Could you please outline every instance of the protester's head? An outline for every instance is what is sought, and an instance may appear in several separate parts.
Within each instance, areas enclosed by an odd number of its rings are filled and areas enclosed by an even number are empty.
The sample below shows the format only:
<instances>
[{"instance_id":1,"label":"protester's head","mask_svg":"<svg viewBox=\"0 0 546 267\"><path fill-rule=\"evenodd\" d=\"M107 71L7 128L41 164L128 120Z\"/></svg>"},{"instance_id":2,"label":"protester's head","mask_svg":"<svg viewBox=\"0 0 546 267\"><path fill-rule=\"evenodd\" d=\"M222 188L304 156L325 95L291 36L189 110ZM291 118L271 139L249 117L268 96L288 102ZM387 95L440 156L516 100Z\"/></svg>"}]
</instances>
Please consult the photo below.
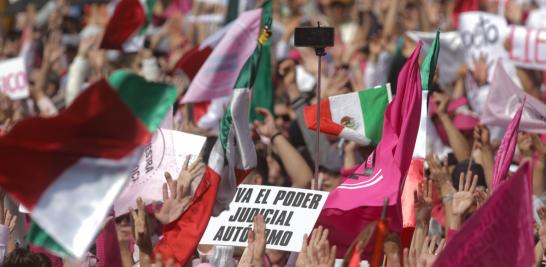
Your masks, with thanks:
<instances>
[{"instance_id":1,"label":"protester's head","mask_svg":"<svg viewBox=\"0 0 546 267\"><path fill-rule=\"evenodd\" d=\"M329 169L324 167L320 167L320 179L321 177L320 186L320 190L323 191L330 192L337 188L341 183L342 182L340 178L341 176L339 172L339 171Z\"/></svg>"},{"instance_id":2,"label":"protester's head","mask_svg":"<svg viewBox=\"0 0 546 267\"><path fill-rule=\"evenodd\" d=\"M274 267L280 267L285 266L287 259L288 261L289 253L283 251L268 249L267 248L266 253L267 257L269 261L269 266Z\"/></svg>"},{"instance_id":3,"label":"protester's head","mask_svg":"<svg viewBox=\"0 0 546 267\"><path fill-rule=\"evenodd\" d=\"M130 215L129 214L125 214L115 218L117 237L118 241L123 242L127 242L132 239L131 238L132 234L131 229Z\"/></svg>"},{"instance_id":4,"label":"protester's head","mask_svg":"<svg viewBox=\"0 0 546 267\"><path fill-rule=\"evenodd\" d=\"M411 3L408 3L405 8L402 15L402 26L404 30L408 31L413 30L417 30L419 27L419 11L415 5Z\"/></svg>"},{"instance_id":5,"label":"protester's head","mask_svg":"<svg viewBox=\"0 0 546 267\"><path fill-rule=\"evenodd\" d=\"M283 134L287 135L288 131L289 128L292 121L292 116L291 111L287 103L283 100L280 100L275 103L273 112L275 119L275 124L278 130L279 129Z\"/></svg>"},{"instance_id":6,"label":"protester's head","mask_svg":"<svg viewBox=\"0 0 546 267\"><path fill-rule=\"evenodd\" d=\"M2 47L1 56L5 58L10 58L14 57L18 55L21 43L20 44L21 38L21 32L16 30L12 30L2 38Z\"/></svg>"},{"instance_id":7,"label":"protester's head","mask_svg":"<svg viewBox=\"0 0 546 267\"><path fill-rule=\"evenodd\" d=\"M470 169L468 169L469 161L470 160L465 160L461 162L460 162L456 165L454 170L452 172L452 181L454 188L458 188L459 184L459 179L461 174L467 173L467 169L468 170L472 173L472 175L477 175L478 177L478 181L477 185L479 190L480 186L483 189L487 187L487 185L485 181L485 174L482 165L472 162L470 166Z\"/></svg>"},{"instance_id":8,"label":"protester's head","mask_svg":"<svg viewBox=\"0 0 546 267\"><path fill-rule=\"evenodd\" d=\"M289 0L285 2L287 2L287 5L290 11L291 15L299 14L300 13L302 8L306 3L308 1L302 0Z\"/></svg>"},{"instance_id":9,"label":"protester's head","mask_svg":"<svg viewBox=\"0 0 546 267\"><path fill-rule=\"evenodd\" d=\"M353 0L330 0L328 5L325 10L325 12L333 26L338 26L342 24L348 20L351 9L353 5Z\"/></svg>"},{"instance_id":10,"label":"protester's head","mask_svg":"<svg viewBox=\"0 0 546 267\"><path fill-rule=\"evenodd\" d=\"M38 253L33 253L27 249L21 248L17 248L7 255L3 262L1 266L4 267L51 267L51 261L44 254Z\"/></svg>"}]
</instances>

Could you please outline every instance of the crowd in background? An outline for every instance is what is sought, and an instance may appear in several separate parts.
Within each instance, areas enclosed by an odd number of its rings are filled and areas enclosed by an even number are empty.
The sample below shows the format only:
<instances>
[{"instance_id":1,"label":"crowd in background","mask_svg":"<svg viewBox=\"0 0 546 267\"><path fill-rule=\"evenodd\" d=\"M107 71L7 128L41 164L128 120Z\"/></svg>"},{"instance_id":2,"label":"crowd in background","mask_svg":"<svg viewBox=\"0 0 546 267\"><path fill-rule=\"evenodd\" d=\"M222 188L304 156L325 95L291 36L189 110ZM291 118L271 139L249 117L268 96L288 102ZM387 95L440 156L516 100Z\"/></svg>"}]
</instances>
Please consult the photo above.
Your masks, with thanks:
<instances>
[{"instance_id":1,"label":"crowd in background","mask_svg":"<svg viewBox=\"0 0 546 267\"><path fill-rule=\"evenodd\" d=\"M452 17L458 0L273 0L272 52L271 65L274 87L273 110L259 109L265 121L252 124L258 164L242 183L311 189L316 155L315 133L307 128L303 114L304 107L317 102L314 91L318 72L316 55L312 48L294 47L294 28L315 25L317 21L335 28L335 46L327 48L322 67L322 98L353 92L389 83L395 96L398 73L418 43L405 33L412 31L441 32L457 31ZM32 1L17 10L11 10L7 0L1 2L0 60L24 56L30 88L30 98L12 101L7 95L0 95L0 123L5 133L16 123L29 117L50 117L62 112L76 97L83 87L107 76L116 69L127 68L151 80L162 81L175 84L182 98L192 78L169 76L170 70L183 55L222 27L228 10L228 0L157 0L153 8L153 21L144 48L132 53L99 49L101 37L116 1L92 1L82 4L67 0ZM436 78L431 86L430 104L435 106L430 118L439 134L426 141L430 154L426 160L427 170L415 198L415 228L410 248L405 250L399 235L389 236L385 243L386 266L431 266L450 235L459 230L467 218L487 200L491 191L494 160L504 129L479 124L479 117L484 98L467 94L465 79L469 77L475 81L483 95L489 90L490 65L485 57L479 57L471 70L466 64L459 64L456 79L439 84ZM257 216L246 248L200 245L195 253L193 266L309 266L334 266L335 248L328 243L327 235L335 234L321 227L315 230L299 254L265 249L263 217ZM139 202L138 212L115 218L122 266L152 266L151 261L153 244L161 234L162 221L169 221L170 210L164 210L165 214L146 213L143 204ZM7 198L0 212L0 221L10 234L7 244L0 244L4 266L76 266L30 245L24 239L28 216L18 212L18 206ZM322 134L320 140L319 190L333 191L343 180L343 174L361 164L373 152L374 146L360 146L351 141L340 142L338 138ZM546 210L543 206L546 148L543 138L540 134L519 132L514 168L527 161L532 163L532 191L539 221L546 224ZM216 139L218 123L210 123L208 128L195 122L191 104L181 104L177 101L173 109L175 129L206 136L212 140ZM517 68L516 74L525 92L544 102L544 71ZM525 24L526 14L540 6L540 1L506 1L504 15L510 24ZM537 265L541 264L546 244L546 228L538 224L535 232ZM93 246L80 266L105 266ZM479 10L498 15L499 1L480 0ZM238 7L241 11L259 7L261 1L241 0ZM190 176L204 168L204 164L196 164L184 169L179 177ZM460 125L454 122L459 115L474 118L469 125ZM450 108L450 102L461 99L469 99L455 108ZM170 195L175 206L183 206L183 201ZM168 183L176 191L177 184Z\"/></svg>"}]
</instances>

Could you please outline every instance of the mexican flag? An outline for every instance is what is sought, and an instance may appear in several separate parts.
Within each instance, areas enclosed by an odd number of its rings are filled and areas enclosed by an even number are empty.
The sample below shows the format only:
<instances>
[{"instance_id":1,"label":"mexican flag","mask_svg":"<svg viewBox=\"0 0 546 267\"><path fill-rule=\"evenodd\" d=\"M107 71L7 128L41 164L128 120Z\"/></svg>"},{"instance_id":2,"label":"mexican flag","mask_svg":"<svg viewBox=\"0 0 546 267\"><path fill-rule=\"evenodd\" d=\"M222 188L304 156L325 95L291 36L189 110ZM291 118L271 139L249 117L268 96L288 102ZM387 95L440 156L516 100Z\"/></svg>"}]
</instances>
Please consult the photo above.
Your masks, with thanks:
<instances>
[{"instance_id":1,"label":"mexican flag","mask_svg":"<svg viewBox=\"0 0 546 267\"><path fill-rule=\"evenodd\" d=\"M353 141L361 145L378 144L381 139L385 109L392 98L390 84L379 86L352 93L334 96L321 100L320 123L320 131L327 134ZM317 106L313 105L304 108L304 115L306 126L312 130L316 130L317 124Z\"/></svg>"},{"instance_id":2,"label":"mexican flag","mask_svg":"<svg viewBox=\"0 0 546 267\"><path fill-rule=\"evenodd\" d=\"M427 135L426 130L427 124L429 87L433 82L436 70L440 48L440 32L438 31L431 45L428 49L427 53L420 67L420 71L422 88L422 96L421 115L418 134L413 156L415 158L419 158L423 159L426 157ZM412 190L411 194L413 194Z\"/></svg>"},{"instance_id":3,"label":"mexican flag","mask_svg":"<svg viewBox=\"0 0 546 267\"><path fill-rule=\"evenodd\" d=\"M136 52L143 46L145 36L147 29L153 18L153 9L156 0L121 0L116 6L114 11L106 28L100 47L104 49L110 49L121 50L129 52Z\"/></svg>"},{"instance_id":4,"label":"mexican flag","mask_svg":"<svg viewBox=\"0 0 546 267\"><path fill-rule=\"evenodd\" d=\"M162 238L155 248L155 252L162 255L163 259L174 258L177 264L174 266L183 266L192 256L205 230L211 216L217 216L224 210L228 209L237 187L256 165L257 161L255 149L251 136L249 121L250 94L257 76L257 69L260 64L261 52L270 34L264 30L259 38L258 45L251 56L246 61L236 81L228 108L220 124L219 137L212 150L208 161L207 168L193 196L192 202L188 208L177 221L165 227ZM271 5L271 1L267 1L264 5Z\"/></svg>"},{"instance_id":5,"label":"mexican flag","mask_svg":"<svg viewBox=\"0 0 546 267\"><path fill-rule=\"evenodd\" d=\"M114 200L125 185L131 167L137 163L143 151L141 147L148 142L176 98L177 94L175 87L166 84L147 82L144 78L125 70L121 70L112 74L108 80L102 80L92 85L86 90L64 111L54 118L30 118L20 122L5 136L0 137L0 159L3 163L0 167L0 186L30 211L35 224L29 236L30 241L56 252L79 258L84 255L97 233Z\"/></svg>"},{"instance_id":6,"label":"mexican flag","mask_svg":"<svg viewBox=\"0 0 546 267\"><path fill-rule=\"evenodd\" d=\"M251 98L250 115L250 122L257 120L263 121L263 117L256 112L256 108L258 107L267 109L273 113L273 86L271 65L271 40L267 40L261 50L261 63L258 67L257 72L257 76ZM261 26L262 28L271 23L272 18L271 13L271 5L265 5L262 9Z\"/></svg>"}]
</instances>

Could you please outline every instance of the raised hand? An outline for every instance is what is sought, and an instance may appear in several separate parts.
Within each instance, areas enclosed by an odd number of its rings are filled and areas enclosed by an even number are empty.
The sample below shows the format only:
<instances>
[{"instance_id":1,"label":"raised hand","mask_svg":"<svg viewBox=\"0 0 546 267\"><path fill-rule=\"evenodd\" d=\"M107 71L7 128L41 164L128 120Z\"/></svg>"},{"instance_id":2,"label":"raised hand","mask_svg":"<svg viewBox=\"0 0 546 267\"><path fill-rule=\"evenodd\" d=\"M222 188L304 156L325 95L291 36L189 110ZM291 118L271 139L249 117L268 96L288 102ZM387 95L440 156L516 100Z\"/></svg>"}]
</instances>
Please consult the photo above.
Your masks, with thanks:
<instances>
[{"instance_id":1,"label":"raised hand","mask_svg":"<svg viewBox=\"0 0 546 267\"><path fill-rule=\"evenodd\" d=\"M239 262L238 266L243 267L258 267L265 266L264 260L266 243L265 230L266 227L263 215L259 214L254 217L254 226L253 230L250 230L248 234L248 245L243 254Z\"/></svg>"},{"instance_id":2,"label":"raised hand","mask_svg":"<svg viewBox=\"0 0 546 267\"><path fill-rule=\"evenodd\" d=\"M279 131L278 130L275 125L274 118L270 111L266 109L262 108L256 108L257 112L264 117L264 122L255 121L254 126L259 134L265 137L270 138L275 134Z\"/></svg>"},{"instance_id":3,"label":"raised hand","mask_svg":"<svg viewBox=\"0 0 546 267\"><path fill-rule=\"evenodd\" d=\"M305 235L303 241L302 248L298 256L296 263L296 267L309 267L313 266L318 267L333 267L335 260L336 246L330 247L328 240L328 229L324 229L320 225L318 228L314 229L309 240L307 240L307 235Z\"/></svg>"},{"instance_id":4,"label":"raised hand","mask_svg":"<svg viewBox=\"0 0 546 267\"><path fill-rule=\"evenodd\" d=\"M478 190L475 194L475 200L477 208L483 206L489 197L490 196L488 190L487 192L487 189L483 191L482 190Z\"/></svg>"},{"instance_id":5,"label":"raised hand","mask_svg":"<svg viewBox=\"0 0 546 267\"><path fill-rule=\"evenodd\" d=\"M477 125L474 129L473 135L474 139L476 142L477 149L481 149L483 147L490 147L490 143L489 130L486 126L482 125Z\"/></svg>"},{"instance_id":6,"label":"raised hand","mask_svg":"<svg viewBox=\"0 0 546 267\"><path fill-rule=\"evenodd\" d=\"M445 114L446 114L448 105L450 100L450 97L446 94L442 92L434 92L433 95L434 100L436 104L436 112L438 115Z\"/></svg>"},{"instance_id":7,"label":"raised hand","mask_svg":"<svg viewBox=\"0 0 546 267\"><path fill-rule=\"evenodd\" d=\"M403 257L404 267L415 267L417 266L416 251L414 250L410 251L408 248L404 248L403 253Z\"/></svg>"},{"instance_id":8,"label":"raised hand","mask_svg":"<svg viewBox=\"0 0 546 267\"><path fill-rule=\"evenodd\" d=\"M477 181L479 176L475 175L471 178L472 174L471 173L466 177L462 172L459 181L459 187L458 191L453 194L452 207L452 211L455 216L461 216L465 215L473 203L474 201L474 194L476 190Z\"/></svg>"},{"instance_id":9,"label":"raised hand","mask_svg":"<svg viewBox=\"0 0 546 267\"><path fill-rule=\"evenodd\" d=\"M546 144L540 139L538 135L534 134L532 136L532 141L533 145L537 152L540 158L541 157L546 157Z\"/></svg>"},{"instance_id":10,"label":"raised hand","mask_svg":"<svg viewBox=\"0 0 546 267\"><path fill-rule=\"evenodd\" d=\"M5 209L4 205L4 201L6 194L6 192L2 189L0 189L0 224L4 225L8 227L10 233L12 233L14 229L17 218L17 216L16 215L12 215L10 210L9 209Z\"/></svg>"},{"instance_id":11,"label":"raised hand","mask_svg":"<svg viewBox=\"0 0 546 267\"><path fill-rule=\"evenodd\" d=\"M43 53L43 59L44 63L51 65L52 64L60 59L64 54L64 48L61 43L62 37L62 33L59 31L54 31L50 32L49 36L44 46Z\"/></svg>"},{"instance_id":12,"label":"raised hand","mask_svg":"<svg viewBox=\"0 0 546 267\"><path fill-rule=\"evenodd\" d=\"M151 239L150 233L148 225L147 218L144 201L139 197L137 200L137 210L135 210L131 207L129 208L129 212L131 215L133 225L132 230L133 236L141 252L146 254L151 255L153 249Z\"/></svg>"},{"instance_id":13,"label":"raised hand","mask_svg":"<svg viewBox=\"0 0 546 267\"><path fill-rule=\"evenodd\" d=\"M78 53L78 55L88 59L89 55L89 52L97 47L100 41L100 36L94 35L95 36L90 36L82 39L79 44Z\"/></svg>"},{"instance_id":14,"label":"raised hand","mask_svg":"<svg viewBox=\"0 0 546 267\"><path fill-rule=\"evenodd\" d=\"M187 157L178 180L174 181L168 172L165 173L166 182L163 186L163 204L160 209L161 210L155 212L155 217L164 225L172 222L179 218L189 205L191 201L191 182L197 177L203 173L204 165L198 160L196 161L188 167L189 157Z\"/></svg>"},{"instance_id":15,"label":"raised hand","mask_svg":"<svg viewBox=\"0 0 546 267\"><path fill-rule=\"evenodd\" d=\"M532 157L532 150L533 142L532 135L527 133L520 132L518 135L517 142L518 147L520 155L525 158L529 158Z\"/></svg>"},{"instance_id":16,"label":"raised hand","mask_svg":"<svg viewBox=\"0 0 546 267\"><path fill-rule=\"evenodd\" d=\"M296 71L295 69L296 65L294 61L289 59L283 61L279 64L278 71L279 69L279 74L282 78L282 80L285 86L296 84Z\"/></svg>"},{"instance_id":17,"label":"raised hand","mask_svg":"<svg viewBox=\"0 0 546 267\"><path fill-rule=\"evenodd\" d=\"M546 207L541 207L537 209L537 212L541 222L541 227L540 225L538 233L540 241L540 242L544 250L545 248L546 250Z\"/></svg>"},{"instance_id":18,"label":"raised hand","mask_svg":"<svg viewBox=\"0 0 546 267\"><path fill-rule=\"evenodd\" d=\"M441 197L445 197L450 195L456 191L454 189L450 179L451 179L446 161L440 162L439 157L429 155L426 160L428 164L430 173L430 177L432 181L438 185L440 189L440 193Z\"/></svg>"},{"instance_id":19,"label":"raised hand","mask_svg":"<svg viewBox=\"0 0 546 267\"><path fill-rule=\"evenodd\" d=\"M415 206L414 204L415 214L415 223L419 225L424 225L422 226L428 225L431 215L433 205L432 190L432 180L427 179L423 182L419 183L418 190L414 191L414 200Z\"/></svg>"},{"instance_id":20,"label":"raised hand","mask_svg":"<svg viewBox=\"0 0 546 267\"><path fill-rule=\"evenodd\" d=\"M196 160L190 165L189 162L192 156L188 155L185 159L181 173L180 173L177 181L180 181L177 183L180 183L189 190L191 188L191 184L193 180L200 176L202 176L205 168L205 165L200 157Z\"/></svg>"},{"instance_id":21,"label":"raised hand","mask_svg":"<svg viewBox=\"0 0 546 267\"><path fill-rule=\"evenodd\" d=\"M483 85L487 82L489 66L487 62L487 58L486 54L482 53L478 58L477 60L473 58L474 64L474 68L473 75L475 80L478 84L479 85Z\"/></svg>"},{"instance_id":22,"label":"raised hand","mask_svg":"<svg viewBox=\"0 0 546 267\"><path fill-rule=\"evenodd\" d=\"M445 239L441 239L441 240L438 246L436 246L437 237L435 234L433 237L427 236L424 241L423 248L419 256L417 263L417 267L428 267L432 266L438 255L444 248L445 246Z\"/></svg>"},{"instance_id":23,"label":"raised hand","mask_svg":"<svg viewBox=\"0 0 546 267\"><path fill-rule=\"evenodd\" d=\"M328 97L342 94L350 92L347 89L347 84L350 83L350 80L348 71L344 69L335 72L333 76L330 77L325 88L323 98L327 98Z\"/></svg>"},{"instance_id":24,"label":"raised hand","mask_svg":"<svg viewBox=\"0 0 546 267\"><path fill-rule=\"evenodd\" d=\"M387 260L387 264L386 267L399 267L401 266L400 249L401 248L400 243L400 239L397 234L393 233L391 233L385 238L384 247L384 252L386 256Z\"/></svg>"}]
</instances>

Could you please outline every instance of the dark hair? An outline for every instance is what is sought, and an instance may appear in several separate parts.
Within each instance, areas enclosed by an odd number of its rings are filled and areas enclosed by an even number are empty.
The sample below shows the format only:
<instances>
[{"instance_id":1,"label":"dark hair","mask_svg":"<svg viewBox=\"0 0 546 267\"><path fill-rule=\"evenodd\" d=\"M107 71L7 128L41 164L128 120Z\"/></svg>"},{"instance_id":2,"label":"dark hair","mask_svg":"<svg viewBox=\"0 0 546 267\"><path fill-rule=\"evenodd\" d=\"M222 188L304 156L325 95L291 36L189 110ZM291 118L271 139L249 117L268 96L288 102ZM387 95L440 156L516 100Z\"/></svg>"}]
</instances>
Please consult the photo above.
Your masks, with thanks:
<instances>
[{"instance_id":1,"label":"dark hair","mask_svg":"<svg viewBox=\"0 0 546 267\"><path fill-rule=\"evenodd\" d=\"M35 253L23 248L17 248L7 255L5 259L1 266L4 267L50 267L52 266L51 262L48 257L41 253Z\"/></svg>"},{"instance_id":2,"label":"dark hair","mask_svg":"<svg viewBox=\"0 0 546 267\"><path fill-rule=\"evenodd\" d=\"M452 173L452 181L454 188L458 188L459 184L459 180L461 173L465 173L466 172L468 168L469 160L465 160L458 163ZM477 185L482 186L487 186L485 180L485 176L483 167L479 164L472 162L470 169L473 175L477 175L478 177L478 181Z\"/></svg>"}]
</instances>

